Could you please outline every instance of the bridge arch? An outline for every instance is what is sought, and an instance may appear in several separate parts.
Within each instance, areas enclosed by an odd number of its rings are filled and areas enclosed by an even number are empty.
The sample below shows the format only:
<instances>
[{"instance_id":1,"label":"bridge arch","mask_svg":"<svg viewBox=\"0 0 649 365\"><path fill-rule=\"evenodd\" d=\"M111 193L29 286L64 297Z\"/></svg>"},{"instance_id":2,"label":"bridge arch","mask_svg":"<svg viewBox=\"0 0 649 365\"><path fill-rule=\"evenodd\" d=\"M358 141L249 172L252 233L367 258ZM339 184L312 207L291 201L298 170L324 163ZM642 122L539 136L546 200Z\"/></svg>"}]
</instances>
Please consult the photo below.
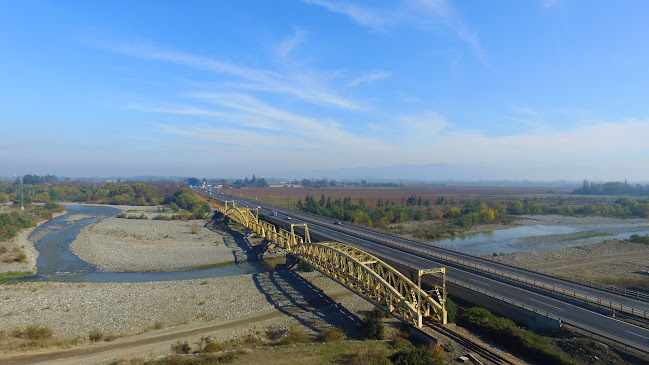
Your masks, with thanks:
<instances>
[{"instance_id":1,"label":"bridge arch","mask_svg":"<svg viewBox=\"0 0 649 365\"><path fill-rule=\"evenodd\" d=\"M295 234L292 224L290 232L282 229L276 231L273 224L260 220L247 209L235 206L229 207L217 205L219 211L246 228L261 234L272 242L280 246L288 252L369 301L383 308L397 317L418 327L422 327L422 317L427 317L446 325L447 317L445 303L445 294L437 301L419 286L391 266L367 252L353 246L339 242L311 242L305 223L305 238Z\"/></svg>"}]
</instances>

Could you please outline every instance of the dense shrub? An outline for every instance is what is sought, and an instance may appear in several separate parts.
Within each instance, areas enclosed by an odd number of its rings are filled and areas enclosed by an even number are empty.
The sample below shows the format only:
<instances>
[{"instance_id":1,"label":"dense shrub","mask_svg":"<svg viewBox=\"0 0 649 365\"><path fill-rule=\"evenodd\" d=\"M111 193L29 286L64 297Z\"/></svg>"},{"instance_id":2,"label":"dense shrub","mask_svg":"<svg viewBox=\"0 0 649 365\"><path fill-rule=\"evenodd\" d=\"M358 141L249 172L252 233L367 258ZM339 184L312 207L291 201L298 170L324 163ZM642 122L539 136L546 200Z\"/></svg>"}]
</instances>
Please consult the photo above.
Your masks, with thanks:
<instances>
[{"instance_id":1,"label":"dense shrub","mask_svg":"<svg viewBox=\"0 0 649 365\"><path fill-rule=\"evenodd\" d=\"M31 340L41 340L49 338L53 336L53 330L49 328L41 326L36 325L32 325L23 329L19 328L15 328L11 333L14 337L25 338Z\"/></svg>"},{"instance_id":2,"label":"dense shrub","mask_svg":"<svg viewBox=\"0 0 649 365\"><path fill-rule=\"evenodd\" d=\"M322 342L326 342L345 341L346 337L340 328L333 327L329 327L322 330L318 335L318 341Z\"/></svg>"},{"instance_id":3,"label":"dense shrub","mask_svg":"<svg viewBox=\"0 0 649 365\"><path fill-rule=\"evenodd\" d=\"M577 359L573 358L562 350L549 338L538 335L528 330L520 328L510 319L495 316L487 310L482 308L474 307L464 311L457 319L457 323L462 326L483 334L498 344L506 346L509 349L534 360L539 363L558 364L577 364L582 363Z\"/></svg>"},{"instance_id":4,"label":"dense shrub","mask_svg":"<svg viewBox=\"0 0 649 365\"><path fill-rule=\"evenodd\" d=\"M0 214L0 240L6 240L13 237L22 229L31 227L33 224L32 220L27 214L15 212L5 213Z\"/></svg>"},{"instance_id":5,"label":"dense shrub","mask_svg":"<svg viewBox=\"0 0 649 365\"><path fill-rule=\"evenodd\" d=\"M458 313L458 309L456 305L451 299L452 298L448 297L446 299L447 320L450 323L454 323L456 320Z\"/></svg>"},{"instance_id":6,"label":"dense shrub","mask_svg":"<svg viewBox=\"0 0 649 365\"><path fill-rule=\"evenodd\" d=\"M634 234L630 236L629 241L633 243L645 244L649 244L649 235L642 236L635 234Z\"/></svg>"},{"instance_id":7,"label":"dense shrub","mask_svg":"<svg viewBox=\"0 0 649 365\"><path fill-rule=\"evenodd\" d=\"M285 345L297 343L301 343L310 342L310 339L302 327L298 326L294 326L281 338L280 343Z\"/></svg>"},{"instance_id":8,"label":"dense shrub","mask_svg":"<svg viewBox=\"0 0 649 365\"><path fill-rule=\"evenodd\" d=\"M224 346L220 343L210 339L204 344L203 348L203 352L211 353L216 352L222 351Z\"/></svg>"},{"instance_id":9,"label":"dense shrub","mask_svg":"<svg viewBox=\"0 0 649 365\"><path fill-rule=\"evenodd\" d=\"M360 333L362 337L366 339L370 339L383 340L385 337L385 328L381 318L371 313L365 315L362 321L360 329Z\"/></svg>"},{"instance_id":10,"label":"dense shrub","mask_svg":"<svg viewBox=\"0 0 649 365\"><path fill-rule=\"evenodd\" d=\"M178 341L175 345L172 345L172 351L178 354L187 354L191 351L191 347L187 341L183 342Z\"/></svg>"},{"instance_id":11,"label":"dense shrub","mask_svg":"<svg viewBox=\"0 0 649 365\"><path fill-rule=\"evenodd\" d=\"M102 340L104 336L103 332L98 329L94 329L94 330L90 332L88 337L91 342L98 342Z\"/></svg>"}]
</instances>

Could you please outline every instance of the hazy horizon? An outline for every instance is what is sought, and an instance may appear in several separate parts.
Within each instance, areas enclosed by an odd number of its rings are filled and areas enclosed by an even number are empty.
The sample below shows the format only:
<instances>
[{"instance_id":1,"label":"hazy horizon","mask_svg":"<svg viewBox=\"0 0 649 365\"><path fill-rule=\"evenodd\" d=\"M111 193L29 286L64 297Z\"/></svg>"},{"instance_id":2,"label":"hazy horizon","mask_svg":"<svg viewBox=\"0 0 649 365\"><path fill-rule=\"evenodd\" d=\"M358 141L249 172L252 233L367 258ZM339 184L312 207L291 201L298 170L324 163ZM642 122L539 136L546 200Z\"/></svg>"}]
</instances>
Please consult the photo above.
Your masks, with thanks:
<instances>
[{"instance_id":1,"label":"hazy horizon","mask_svg":"<svg viewBox=\"0 0 649 365\"><path fill-rule=\"evenodd\" d=\"M301 177L354 176L358 178L395 180L420 176L424 180L505 181L649 181L645 166L649 156L649 47L642 46L649 37L649 3L644 1L604 2L549 0L518 2L464 2L412 0L385 2L319 0L224 2L79 2L7 0L0 3L0 38L5 48L0 62L2 126L0 176L32 174L66 176L269 176Z\"/></svg>"}]
</instances>

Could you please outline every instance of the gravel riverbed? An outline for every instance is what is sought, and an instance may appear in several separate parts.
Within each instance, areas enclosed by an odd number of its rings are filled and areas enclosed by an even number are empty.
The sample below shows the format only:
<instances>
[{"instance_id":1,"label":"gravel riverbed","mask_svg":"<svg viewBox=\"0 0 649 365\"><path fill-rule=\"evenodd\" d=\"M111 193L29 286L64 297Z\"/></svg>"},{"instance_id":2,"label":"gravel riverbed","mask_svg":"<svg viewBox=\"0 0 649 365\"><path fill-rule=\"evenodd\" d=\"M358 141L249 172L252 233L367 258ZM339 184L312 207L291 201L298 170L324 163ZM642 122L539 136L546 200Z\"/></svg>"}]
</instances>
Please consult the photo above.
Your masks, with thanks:
<instances>
[{"instance_id":1,"label":"gravel riverbed","mask_svg":"<svg viewBox=\"0 0 649 365\"><path fill-rule=\"evenodd\" d=\"M226 242L229 236L208 229L204 221L177 221L107 218L84 228L70 246L71 251L81 259L103 270L115 272L170 271L234 261L232 249L227 247Z\"/></svg>"},{"instance_id":2,"label":"gravel riverbed","mask_svg":"<svg viewBox=\"0 0 649 365\"><path fill-rule=\"evenodd\" d=\"M85 337L95 328L107 335L130 335L153 329L157 321L165 326L204 321L220 322L244 317L258 312L272 309L291 298L318 294L307 282L315 284L321 290L336 289L339 285L318 273L285 274L280 284L268 284L274 281L272 272L258 274L200 280L136 283L70 283L32 282L0 286L0 331L8 332L15 328L36 325L52 328L57 337L66 338ZM278 300L271 305L268 297L274 297Z\"/></svg>"}]
</instances>

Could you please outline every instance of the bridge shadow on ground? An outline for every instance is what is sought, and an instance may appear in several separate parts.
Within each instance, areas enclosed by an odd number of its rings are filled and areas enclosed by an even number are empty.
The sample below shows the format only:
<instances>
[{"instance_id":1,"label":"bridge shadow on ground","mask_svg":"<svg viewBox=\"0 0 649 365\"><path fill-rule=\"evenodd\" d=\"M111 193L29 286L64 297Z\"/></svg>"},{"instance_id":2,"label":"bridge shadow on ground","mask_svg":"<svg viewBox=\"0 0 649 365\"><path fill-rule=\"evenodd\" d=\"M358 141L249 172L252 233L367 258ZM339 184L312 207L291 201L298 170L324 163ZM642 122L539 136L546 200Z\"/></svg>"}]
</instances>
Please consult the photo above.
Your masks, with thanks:
<instances>
[{"instance_id":1,"label":"bridge shadow on ground","mask_svg":"<svg viewBox=\"0 0 649 365\"><path fill-rule=\"evenodd\" d=\"M204 225L204 227L220 235L225 235L223 238L223 242L229 249L231 247L234 258L234 262L237 263L244 261L257 261L262 259L262 255L266 247L254 248L257 247L250 244L250 243L241 232L233 230L227 225L215 225L214 222L209 222Z\"/></svg>"},{"instance_id":2,"label":"bridge shadow on ground","mask_svg":"<svg viewBox=\"0 0 649 365\"><path fill-rule=\"evenodd\" d=\"M287 270L283 268L278 268L271 272L253 275L253 280L258 289L277 310L294 319L309 329L318 332L327 325L341 328L348 338L359 338L359 328L361 321L357 316L327 295L320 289L294 271Z\"/></svg>"}]
</instances>

